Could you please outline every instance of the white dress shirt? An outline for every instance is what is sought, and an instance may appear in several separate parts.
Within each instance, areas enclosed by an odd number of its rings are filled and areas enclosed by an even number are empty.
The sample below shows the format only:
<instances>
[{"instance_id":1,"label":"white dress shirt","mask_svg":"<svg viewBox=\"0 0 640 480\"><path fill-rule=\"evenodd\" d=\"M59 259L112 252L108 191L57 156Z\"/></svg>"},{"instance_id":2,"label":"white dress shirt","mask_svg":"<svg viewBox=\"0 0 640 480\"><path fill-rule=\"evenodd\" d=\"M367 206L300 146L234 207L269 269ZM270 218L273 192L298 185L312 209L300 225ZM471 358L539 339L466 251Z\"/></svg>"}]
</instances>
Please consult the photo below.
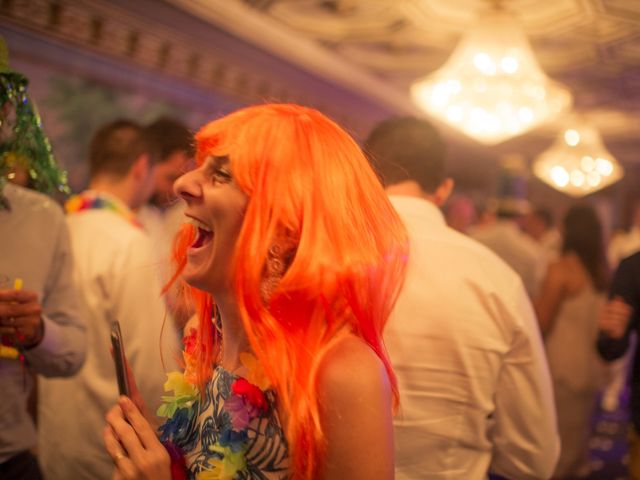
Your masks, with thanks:
<instances>
[{"instance_id":1,"label":"white dress shirt","mask_svg":"<svg viewBox=\"0 0 640 480\"><path fill-rule=\"evenodd\" d=\"M487 225L473 231L471 235L474 239L485 245L493 251L519 274L531 299L536 298L538 290L546 272L547 264L547 259L542 247L538 246L535 241L522 232L513 220L498 219L495 223Z\"/></svg>"},{"instance_id":2,"label":"white dress shirt","mask_svg":"<svg viewBox=\"0 0 640 480\"><path fill-rule=\"evenodd\" d=\"M93 209L71 214L67 217L76 262L74 274L81 293L80 298L85 311L88 334L86 363L77 376L64 380L44 379L40 382L39 439L39 456L46 480L67 479L110 479L113 471L113 462L105 450L102 438L106 412L117 403L118 391L114 365L110 351L110 324L113 318L120 321L125 352L136 379L137 385L150 411L154 413L160 402L167 371L175 370L179 351L177 334L168 320L163 330L165 310L152 258L151 244L143 230L135 226L122 216L105 209Z\"/></svg>"},{"instance_id":3,"label":"white dress shirt","mask_svg":"<svg viewBox=\"0 0 640 480\"><path fill-rule=\"evenodd\" d=\"M414 197L392 196L391 201L408 228L411 245L409 266L406 280L385 332L385 340L399 383L401 406L395 422L397 479L446 479L473 480L486 478L489 471L511 479L523 480L549 478L560 453L551 382L537 322L531 304L518 275L486 247L446 226L442 213L431 203Z\"/></svg>"}]
</instances>

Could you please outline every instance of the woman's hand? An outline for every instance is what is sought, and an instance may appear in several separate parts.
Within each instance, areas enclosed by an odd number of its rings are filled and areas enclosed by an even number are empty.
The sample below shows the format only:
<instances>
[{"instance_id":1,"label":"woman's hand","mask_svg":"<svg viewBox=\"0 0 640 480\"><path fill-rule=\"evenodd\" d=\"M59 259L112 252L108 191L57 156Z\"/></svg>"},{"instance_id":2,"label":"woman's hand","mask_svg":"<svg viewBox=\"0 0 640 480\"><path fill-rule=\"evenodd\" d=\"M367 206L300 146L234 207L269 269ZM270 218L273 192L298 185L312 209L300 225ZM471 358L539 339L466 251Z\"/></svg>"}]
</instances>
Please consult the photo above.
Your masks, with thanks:
<instances>
[{"instance_id":1,"label":"woman's hand","mask_svg":"<svg viewBox=\"0 0 640 480\"><path fill-rule=\"evenodd\" d=\"M122 396L114 407L106 415L107 424L103 432L103 437L107 451L112 458L116 467L114 479L130 479L171 480L171 461L168 453L157 437L154 429L136 406L129 398Z\"/></svg>"},{"instance_id":2,"label":"woman's hand","mask_svg":"<svg viewBox=\"0 0 640 480\"><path fill-rule=\"evenodd\" d=\"M130 393L129 398L138 409L153 429L156 432L159 426L159 421L157 416L149 412L145 402L137 386L134 374L129 365L126 358L126 369Z\"/></svg>"},{"instance_id":3,"label":"woman's hand","mask_svg":"<svg viewBox=\"0 0 640 480\"><path fill-rule=\"evenodd\" d=\"M129 388L129 398L138 409L150 425L155 431L159 426L159 422L157 417L150 413L142 396L137 386L134 374L128 362L128 360L125 356L125 367Z\"/></svg>"}]
</instances>

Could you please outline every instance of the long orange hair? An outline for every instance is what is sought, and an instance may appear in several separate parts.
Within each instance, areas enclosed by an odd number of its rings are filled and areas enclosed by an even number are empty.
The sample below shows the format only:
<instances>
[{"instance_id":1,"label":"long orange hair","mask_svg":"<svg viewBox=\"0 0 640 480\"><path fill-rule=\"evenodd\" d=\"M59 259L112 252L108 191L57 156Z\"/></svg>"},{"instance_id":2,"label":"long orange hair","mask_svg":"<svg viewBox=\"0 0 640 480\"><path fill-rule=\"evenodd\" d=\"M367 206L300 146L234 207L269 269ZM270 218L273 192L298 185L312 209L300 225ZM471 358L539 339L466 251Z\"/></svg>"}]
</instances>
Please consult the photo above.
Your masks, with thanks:
<instances>
[{"instance_id":1,"label":"long orange hair","mask_svg":"<svg viewBox=\"0 0 640 480\"><path fill-rule=\"evenodd\" d=\"M385 365L392 387L396 406L398 401L397 382L382 341L382 331L404 279L408 245L406 232L360 148L351 137L336 124L317 111L295 105L271 104L245 108L204 126L196 135L198 163L210 156L228 156L236 184L250 197L234 255L234 286L244 327L253 350L277 392L281 407L289 414L285 430L291 454L293 478L309 479L317 473L325 448L317 394L317 372L328 349L345 334L353 333L368 343ZM198 309L200 345L198 380L201 387L210 379L218 348L212 329L211 312L214 302L207 293L191 288ZM264 285L270 248L284 240L296 245L285 271L265 298ZM186 227L177 239L174 255L180 272L186 261L186 250L193 239L193 229Z\"/></svg>"}]
</instances>

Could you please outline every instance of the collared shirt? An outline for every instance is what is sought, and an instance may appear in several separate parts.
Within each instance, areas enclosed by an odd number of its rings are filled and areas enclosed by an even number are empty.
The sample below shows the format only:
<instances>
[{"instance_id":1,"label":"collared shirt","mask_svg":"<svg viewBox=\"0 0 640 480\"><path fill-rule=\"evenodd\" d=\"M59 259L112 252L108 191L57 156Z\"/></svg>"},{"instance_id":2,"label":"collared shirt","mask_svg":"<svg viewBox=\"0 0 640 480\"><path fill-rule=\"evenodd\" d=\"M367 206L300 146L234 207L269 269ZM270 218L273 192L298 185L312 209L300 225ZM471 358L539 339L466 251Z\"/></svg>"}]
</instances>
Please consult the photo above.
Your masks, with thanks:
<instances>
[{"instance_id":1,"label":"collared shirt","mask_svg":"<svg viewBox=\"0 0 640 480\"><path fill-rule=\"evenodd\" d=\"M10 204L11 210L0 210L0 282L3 289L11 288L16 278L22 279L24 289L36 292L41 303L44 326L44 336L40 344L24 352L30 371L49 377L73 375L83 364L85 352L85 327L76 302L77 292L72 279L72 255L67 227L61 209L54 201L42 194L7 183L3 192ZM30 375L24 371L18 360L0 359L0 388L2 392L0 403L0 464L19 452L35 447L36 437L34 425L26 410L27 398L32 388Z\"/></svg>"},{"instance_id":2,"label":"collared shirt","mask_svg":"<svg viewBox=\"0 0 640 480\"><path fill-rule=\"evenodd\" d=\"M40 383L39 438L39 454L43 471L48 479L112 478L113 464L103 445L102 432L106 412L117 402L118 392L114 366L110 351L110 324L115 318L120 322L125 352L136 379L137 385L150 412L155 412L160 402L165 380L165 368L170 371L175 369L179 352L177 335L170 322L163 326L165 311L155 270L150 241L142 229L136 226L124 216L107 209L90 209L67 215L76 262L75 276L81 291L81 302L88 320L88 347L86 364L76 377L66 380L44 380Z\"/></svg>"},{"instance_id":3,"label":"collared shirt","mask_svg":"<svg viewBox=\"0 0 640 480\"><path fill-rule=\"evenodd\" d=\"M527 292L532 299L536 297L547 267L547 262L545 254L541 247L537 245L535 241L520 231L516 223L510 220L499 220L494 223L472 231L472 237L492 250L519 274Z\"/></svg>"},{"instance_id":4,"label":"collared shirt","mask_svg":"<svg viewBox=\"0 0 640 480\"><path fill-rule=\"evenodd\" d=\"M549 478L558 459L559 447L551 382L536 318L519 276L486 247L446 226L442 213L431 203L417 198L392 196L391 201L408 228L411 247L407 278L385 332L385 340L399 383L401 405L395 423L397 479L448 479L473 480L486 478L489 471L506 477L519 480Z\"/></svg>"}]
</instances>

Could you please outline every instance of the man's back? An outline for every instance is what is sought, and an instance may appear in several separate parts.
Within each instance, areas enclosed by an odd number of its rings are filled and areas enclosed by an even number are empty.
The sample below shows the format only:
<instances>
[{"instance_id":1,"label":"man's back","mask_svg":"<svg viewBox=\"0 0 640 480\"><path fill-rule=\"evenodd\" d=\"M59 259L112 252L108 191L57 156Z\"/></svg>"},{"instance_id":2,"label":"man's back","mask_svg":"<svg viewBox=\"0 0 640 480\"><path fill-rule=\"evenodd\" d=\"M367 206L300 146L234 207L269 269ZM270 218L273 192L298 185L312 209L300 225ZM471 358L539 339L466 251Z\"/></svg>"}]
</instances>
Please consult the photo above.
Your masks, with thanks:
<instances>
[{"instance_id":1,"label":"man's back","mask_svg":"<svg viewBox=\"0 0 640 480\"><path fill-rule=\"evenodd\" d=\"M409 197L390 197L408 228L411 241L411 254L407 279L385 332L385 340L400 383L401 405L396 421L396 479L484 479L489 470L510 478L545 478L551 474L559 451L552 394L547 365L533 310L518 275L485 247L447 227L439 210L431 202Z\"/></svg>"},{"instance_id":2,"label":"man's back","mask_svg":"<svg viewBox=\"0 0 640 480\"><path fill-rule=\"evenodd\" d=\"M151 253L151 244L142 230L131 223L131 219L107 209L91 209L68 215L68 221L76 263L74 274L79 286L88 326L88 352L85 366L76 377L68 380L46 380L41 382L42 403L40 412L42 465L49 478L110 478L113 466L110 458L104 449L101 435L106 411L117 401L118 393L109 341L110 321L118 319L122 329L125 351L141 392L151 412L155 412L163 391L165 377L160 352L161 332L164 315L164 310ZM170 370L176 357L177 341L171 324L167 323L162 336L165 366ZM66 442L55 442L62 433L69 437Z\"/></svg>"}]
</instances>

